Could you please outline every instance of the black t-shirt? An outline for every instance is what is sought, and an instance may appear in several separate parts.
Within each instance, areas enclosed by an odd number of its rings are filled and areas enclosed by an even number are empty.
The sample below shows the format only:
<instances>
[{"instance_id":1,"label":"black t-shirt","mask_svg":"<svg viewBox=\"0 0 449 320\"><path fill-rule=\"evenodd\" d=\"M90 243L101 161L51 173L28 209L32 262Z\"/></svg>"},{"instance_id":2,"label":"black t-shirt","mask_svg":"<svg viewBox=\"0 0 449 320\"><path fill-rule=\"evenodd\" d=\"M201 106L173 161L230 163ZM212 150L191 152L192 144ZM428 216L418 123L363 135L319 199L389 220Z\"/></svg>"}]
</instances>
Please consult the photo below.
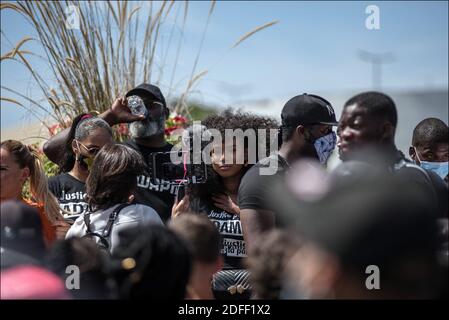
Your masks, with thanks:
<instances>
[{"instance_id":1,"label":"black t-shirt","mask_svg":"<svg viewBox=\"0 0 449 320\"><path fill-rule=\"evenodd\" d=\"M140 175L138 178L138 188L136 196L136 202L152 207L159 215L164 222L168 221L171 215L171 209L173 205L176 192L176 186L168 184L168 182L164 180L158 180L152 181L148 175ZM134 140L129 140L123 143L137 151L143 156L145 162L148 164L150 154L157 152L167 152L172 151L173 145L167 143L164 147L156 148L152 148L137 144ZM168 154L157 159L158 161L165 162L170 162L170 157Z\"/></svg>"},{"instance_id":2,"label":"black t-shirt","mask_svg":"<svg viewBox=\"0 0 449 320\"><path fill-rule=\"evenodd\" d=\"M344 162L332 171L331 175L334 175L337 179L339 175L356 174L361 174L365 170L370 170L369 168L362 166L360 168L359 164L365 164L373 167L374 171L381 173L384 168L389 172L398 176L409 184L413 185L421 190L423 195L429 197L435 205L434 212L435 216L442 218L447 217L448 209L448 190L447 186L441 178L434 172L421 168L405 157L403 153L396 149L390 150L390 152L383 154L383 158L375 159L371 164L371 159L363 155L363 157Z\"/></svg>"},{"instance_id":3,"label":"black t-shirt","mask_svg":"<svg viewBox=\"0 0 449 320\"><path fill-rule=\"evenodd\" d=\"M241 181L238 192L238 204L241 209L268 210L273 211L273 206L270 204L268 195L270 194L273 187L279 179L283 178L289 166L285 159L277 154L261 160L246 172ZM274 165L277 165L277 170L275 170ZM267 174L269 173L275 173L273 174Z\"/></svg>"},{"instance_id":4,"label":"black t-shirt","mask_svg":"<svg viewBox=\"0 0 449 320\"><path fill-rule=\"evenodd\" d=\"M444 180L432 171L423 169L404 157L405 156L399 151L397 151L397 156L396 160L391 167L395 173L404 177L409 181L422 188L424 193L428 193L430 197L434 197L438 212L435 214L439 218L447 218L448 212L448 188Z\"/></svg>"},{"instance_id":5,"label":"black t-shirt","mask_svg":"<svg viewBox=\"0 0 449 320\"><path fill-rule=\"evenodd\" d=\"M67 173L63 173L56 176L49 178L49 187L50 191L54 194L58 201L61 208L70 213L68 214L64 214L64 218L69 219L76 220L77 217L83 213L88 212L88 205L85 198L86 196L86 188L85 183L79 180Z\"/></svg>"},{"instance_id":6,"label":"black t-shirt","mask_svg":"<svg viewBox=\"0 0 449 320\"><path fill-rule=\"evenodd\" d=\"M222 242L221 252L224 258L224 264L223 269L240 269L244 268L243 263L243 259L247 257L246 253L245 244L243 236L243 232L239 216L228 212L213 205L199 199L191 199L191 209L195 212L206 214L215 225L220 234L221 234Z\"/></svg>"},{"instance_id":7,"label":"black t-shirt","mask_svg":"<svg viewBox=\"0 0 449 320\"><path fill-rule=\"evenodd\" d=\"M429 176L433 186L436 192L437 200L440 212L439 218L448 218L449 210L448 199L449 189L448 191L448 186L442 178L436 173L430 170L426 170Z\"/></svg>"}]
</instances>

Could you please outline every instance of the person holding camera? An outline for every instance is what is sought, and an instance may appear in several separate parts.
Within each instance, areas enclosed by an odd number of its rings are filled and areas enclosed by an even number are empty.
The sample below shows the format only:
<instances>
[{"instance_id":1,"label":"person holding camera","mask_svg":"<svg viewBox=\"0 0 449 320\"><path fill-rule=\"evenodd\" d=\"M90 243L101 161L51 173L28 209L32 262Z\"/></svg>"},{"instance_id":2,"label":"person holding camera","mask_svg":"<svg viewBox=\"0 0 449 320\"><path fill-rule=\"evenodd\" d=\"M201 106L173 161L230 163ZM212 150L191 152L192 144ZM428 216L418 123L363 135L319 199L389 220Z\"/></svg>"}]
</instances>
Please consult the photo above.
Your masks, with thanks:
<instances>
[{"instance_id":1,"label":"person holding camera","mask_svg":"<svg viewBox=\"0 0 449 320\"><path fill-rule=\"evenodd\" d=\"M105 120L111 127L117 124L124 123L129 123L130 140L124 142L124 144L134 149L143 157L145 164L148 164L150 155L157 152L165 152L167 154L158 158L158 161L164 162L170 162L170 157L167 152L171 151L173 146L165 140L164 129L165 131L165 121L169 115L169 111L164 97L160 89L156 86L144 83L127 92L125 96L117 98L109 109L98 116ZM151 178L148 173L143 172L138 177L138 182L136 194L136 202L153 207L165 223L170 217L170 211L174 201L176 190L168 181ZM69 130L67 129L52 138L44 144L43 150L49 159L60 166L65 152L65 147ZM131 108L128 104L128 100L134 102L140 99L146 108Z\"/></svg>"},{"instance_id":2,"label":"person holding camera","mask_svg":"<svg viewBox=\"0 0 449 320\"><path fill-rule=\"evenodd\" d=\"M249 273L245 270L243 261L247 257L243 232L240 220L240 209L237 203L237 194L241 179L251 166L248 162L248 155L257 148L258 140L254 145L250 144L251 139L245 139L243 145L245 150L238 150L238 145L234 138L229 141L213 141L213 146L211 154L211 165L207 165L207 183L188 185L184 198L176 200L172 210L172 219L185 212L193 212L207 215L217 228L222 238L221 252L224 258L224 268L213 276L212 287L216 299L249 299L251 294L249 279ZM237 112L228 109L221 114L207 117L202 123L206 128L218 130L223 138L227 135L224 131L240 129L244 132L250 129L257 133L259 129L277 129L277 124L274 120L245 113ZM245 156L244 163L239 164L237 154L242 151ZM231 154L225 154L225 150L232 150ZM231 161L224 159L232 155ZM267 144L271 143L268 138Z\"/></svg>"}]
</instances>

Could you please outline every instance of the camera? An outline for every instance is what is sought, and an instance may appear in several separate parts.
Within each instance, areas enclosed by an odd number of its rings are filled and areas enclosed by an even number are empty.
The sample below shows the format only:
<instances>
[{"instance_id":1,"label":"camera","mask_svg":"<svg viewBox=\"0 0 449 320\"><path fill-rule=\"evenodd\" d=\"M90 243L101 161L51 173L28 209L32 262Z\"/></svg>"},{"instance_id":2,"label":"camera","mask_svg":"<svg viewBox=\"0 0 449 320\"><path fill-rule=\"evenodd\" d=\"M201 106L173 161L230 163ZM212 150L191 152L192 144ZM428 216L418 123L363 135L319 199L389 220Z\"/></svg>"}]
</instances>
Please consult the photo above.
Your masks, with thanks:
<instances>
[{"instance_id":1,"label":"camera","mask_svg":"<svg viewBox=\"0 0 449 320\"><path fill-rule=\"evenodd\" d=\"M148 164L149 175L153 184L170 184L174 185L189 184L196 184L205 183L207 179L207 168L206 164L203 160L202 153L204 147L201 142L202 135L206 129L204 126L194 126L188 128L183 132L182 139L182 148L178 150L165 152L156 152L149 155ZM202 147L198 150L193 150L194 140L197 138Z\"/></svg>"},{"instance_id":2,"label":"camera","mask_svg":"<svg viewBox=\"0 0 449 320\"><path fill-rule=\"evenodd\" d=\"M152 153L149 157L148 166L150 178L153 184L192 184L205 183L207 179L207 171L206 164L202 162L198 164L193 164L187 163L186 158L187 151L183 151L160 152ZM172 158L178 158L183 160L173 162Z\"/></svg>"}]
</instances>

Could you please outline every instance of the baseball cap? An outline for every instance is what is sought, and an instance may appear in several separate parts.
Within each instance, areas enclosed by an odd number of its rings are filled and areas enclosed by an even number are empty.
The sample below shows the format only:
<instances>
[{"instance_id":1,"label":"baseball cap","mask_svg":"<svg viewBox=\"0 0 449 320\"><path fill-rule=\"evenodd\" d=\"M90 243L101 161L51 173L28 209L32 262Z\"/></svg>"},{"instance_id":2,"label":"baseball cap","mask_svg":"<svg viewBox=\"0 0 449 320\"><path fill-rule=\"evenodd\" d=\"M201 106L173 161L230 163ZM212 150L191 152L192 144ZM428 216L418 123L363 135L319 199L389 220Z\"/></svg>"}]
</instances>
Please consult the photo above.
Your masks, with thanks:
<instances>
[{"instance_id":1,"label":"baseball cap","mask_svg":"<svg viewBox=\"0 0 449 320\"><path fill-rule=\"evenodd\" d=\"M45 244L43 238L42 227L40 217L38 211L34 208L20 201L15 200L13 201L7 201L1 204L1 265L2 269L8 267L21 264L34 264L42 260L45 253Z\"/></svg>"},{"instance_id":2,"label":"baseball cap","mask_svg":"<svg viewBox=\"0 0 449 320\"><path fill-rule=\"evenodd\" d=\"M159 102L160 102L165 106L163 107L167 107L165 99L161 91L157 86L145 83L143 83L127 92L125 97L128 97L133 95L148 94L158 101Z\"/></svg>"},{"instance_id":3,"label":"baseball cap","mask_svg":"<svg viewBox=\"0 0 449 320\"><path fill-rule=\"evenodd\" d=\"M335 112L330 102L319 96L305 93L304 94L293 97L285 104L281 114L282 126L293 127L300 125L321 124L326 124L336 126L338 123L335 116Z\"/></svg>"}]
</instances>

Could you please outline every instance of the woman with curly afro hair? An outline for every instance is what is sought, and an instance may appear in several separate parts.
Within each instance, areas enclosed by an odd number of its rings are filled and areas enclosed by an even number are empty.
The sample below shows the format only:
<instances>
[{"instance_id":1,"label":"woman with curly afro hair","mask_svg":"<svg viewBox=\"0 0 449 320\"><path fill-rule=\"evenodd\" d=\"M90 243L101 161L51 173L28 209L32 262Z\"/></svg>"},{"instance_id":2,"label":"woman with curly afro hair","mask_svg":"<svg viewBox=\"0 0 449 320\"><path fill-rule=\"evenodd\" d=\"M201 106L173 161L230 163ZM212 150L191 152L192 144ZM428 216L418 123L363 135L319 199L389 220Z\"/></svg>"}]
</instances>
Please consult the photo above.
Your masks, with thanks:
<instances>
[{"instance_id":1,"label":"woman with curly afro hair","mask_svg":"<svg viewBox=\"0 0 449 320\"><path fill-rule=\"evenodd\" d=\"M227 109L220 114L215 114L207 117L202 123L208 130L214 129L220 132L222 138L221 141L213 140L213 147L211 153L211 164L207 166L207 183L194 185L186 192L186 196L180 201L175 203L172 213L173 218L184 212L193 212L207 215L216 226L222 237L222 247L221 251L224 259L223 269L215 274L212 285L215 297L219 299L246 299L250 297L248 278L249 274L244 269L244 259L247 257L240 218L240 210L237 204L237 195L241 179L250 167L260 159L265 158L271 150L272 140L278 137L270 134L270 130L277 132L278 128L277 122L271 118L263 117L230 109ZM237 153L243 151L238 149L239 145L236 140L223 139L227 136L226 131L240 129L244 132L250 129L255 133L255 141L245 137L243 141L244 161L239 164ZM259 152L259 136L265 130L266 152ZM229 150L233 153L226 156L225 162L225 150ZM227 159L232 155L232 162ZM257 157L251 159L250 155Z\"/></svg>"}]
</instances>

